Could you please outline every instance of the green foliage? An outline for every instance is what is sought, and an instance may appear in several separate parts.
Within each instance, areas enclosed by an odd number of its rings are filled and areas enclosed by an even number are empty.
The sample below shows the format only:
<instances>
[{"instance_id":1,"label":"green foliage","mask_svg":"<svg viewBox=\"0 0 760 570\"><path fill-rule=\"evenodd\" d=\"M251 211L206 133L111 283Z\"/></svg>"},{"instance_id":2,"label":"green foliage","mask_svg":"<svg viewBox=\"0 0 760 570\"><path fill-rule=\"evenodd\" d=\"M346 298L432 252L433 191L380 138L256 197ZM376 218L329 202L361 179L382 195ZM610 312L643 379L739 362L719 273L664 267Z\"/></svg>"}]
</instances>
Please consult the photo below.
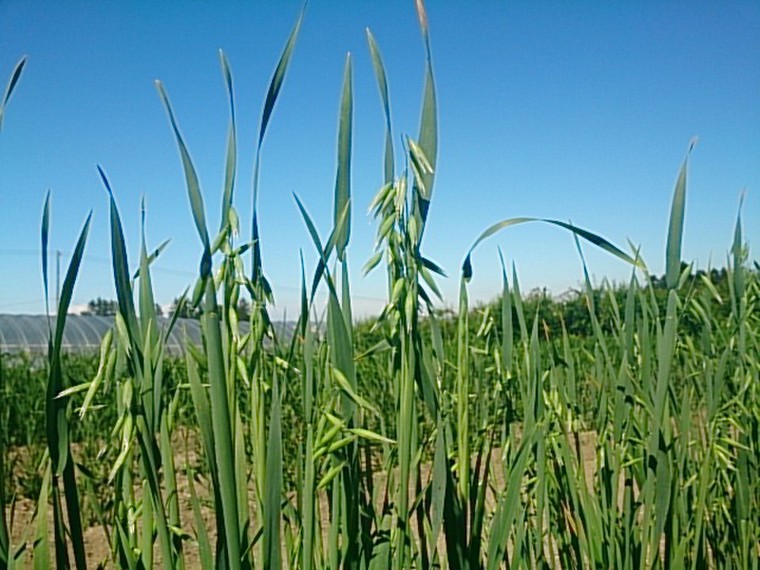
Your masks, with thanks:
<instances>
[{"instance_id":1,"label":"green foliage","mask_svg":"<svg viewBox=\"0 0 760 570\"><path fill-rule=\"evenodd\" d=\"M442 311L436 278L445 272L422 253L437 160L437 108L428 21L422 0L416 1L426 60L419 136L404 138L403 170L395 169L389 86L377 41L367 33L385 119L384 180L370 207L378 226L375 250L365 270L385 265L389 300L377 319L354 323L349 278L353 96L351 59L347 58L341 100L332 226L324 240L301 200L295 199L315 248L315 269L309 280L302 260L301 310L293 337L280 336L268 317L273 295L264 274L256 204L261 148L302 22L299 16L274 72L262 112L254 169L254 206L251 242L239 245L239 220L233 204L237 164L236 121L231 67L222 53L220 64L231 110L219 231L210 235L199 178L163 85L157 84L179 154L201 252L196 287L176 299L169 323L159 324L149 268L164 245L148 254L143 217L139 261L131 268L115 196L102 168L100 173L109 196L112 262L118 313L97 357L69 357L61 352L62 331L88 229L85 223L64 287L47 359L3 355L0 365L0 459L11 457L11 476L0 494L3 501L19 492L38 500L33 556L36 567L51 566L51 535L57 567L85 566L82 524L100 524L109 545L108 560L93 562L128 568L185 567L190 549L196 548L203 568L498 568L502 567L585 568L758 567L760 524L760 267L750 268L739 215L728 268L695 273L680 259L686 196L686 162L676 182L666 248L666 275L651 277L638 253L632 256L590 231L556 220L511 217L485 230L465 255L457 311ZM522 296L516 269L502 264L502 294L492 303L471 308L468 289L477 244L498 232L531 220L568 230L583 257L580 238L630 264L633 273L628 285L592 284L584 261L582 289L557 300L538 289ZM200 319L203 339L178 362L164 354L168 335L180 315ZM0 567L13 566L17 557L3 516L0 535ZM324 327L314 325L314 298L321 287L329 299ZM43 212L43 251L47 250L49 212ZM43 283L47 291L47 257L43 257ZM46 521L52 503L53 529Z\"/></svg>"},{"instance_id":2,"label":"green foliage","mask_svg":"<svg viewBox=\"0 0 760 570\"><path fill-rule=\"evenodd\" d=\"M9 525L6 515L6 506L5 487L4 483L0 483L0 568L11 567L15 564L19 550L14 552L11 543L9 533ZM5 110L13 92L20 78L26 62L26 57L22 57L14 68L3 96L0 100L0 130L1 128ZM7 477L6 457L8 441L6 432L10 417L7 412L0 412L0 482L6 481ZM5 380L2 370L2 361L0 361L0 404L4 404L6 391ZM7 410L6 406L0 406L0 410ZM48 268L44 265L45 274Z\"/></svg>"},{"instance_id":3,"label":"green foliage","mask_svg":"<svg viewBox=\"0 0 760 570\"><path fill-rule=\"evenodd\" d=\"M115 316L119 310L117 301L113 300L108 300L99 297L88 302L86 311L81 314L85 315L102 316Z\"/></svg>"}]
</instances>

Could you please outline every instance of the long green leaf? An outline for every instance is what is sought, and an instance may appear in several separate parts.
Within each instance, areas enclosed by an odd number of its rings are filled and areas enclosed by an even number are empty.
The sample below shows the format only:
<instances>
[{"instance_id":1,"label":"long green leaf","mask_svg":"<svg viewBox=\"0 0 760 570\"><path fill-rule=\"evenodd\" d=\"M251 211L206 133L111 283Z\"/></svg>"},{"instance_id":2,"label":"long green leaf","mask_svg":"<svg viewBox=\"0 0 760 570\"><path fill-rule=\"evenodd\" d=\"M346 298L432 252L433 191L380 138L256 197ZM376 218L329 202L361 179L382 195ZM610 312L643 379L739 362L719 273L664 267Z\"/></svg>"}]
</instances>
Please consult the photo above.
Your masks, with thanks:
<instances>
[{"instance_id":1,"label":"long green leaf","mask_svg":"<svg viewBox=\"0 0 760 570\"><path fill-rule=\"evenodd\" d=\"M149 266L153 264L156 260L166 248L172 240L168 239L163 242L148 255L147 260ZM139 266L132 277L132 281L137 280L140 276L140 269Z\"/></svg>"},{"instance_id":2,"label":"long green leaf","mask_svg":"<svg viewBox=\"0 0 760 570\"><path fill-rule=\"evenodd\" d=\"M7 104L19 80L26 62L26 56L24 56L16 64L12 73L4 94L3 98L0 102L0 129L1 131L4 112Z\"/></svg>"},{"instance_id":3,"label":"long green leaf","mask_svg":"<svg viewBox=\"0 0 760 570\"><path fill-rule=\"evenodd\" d=\"M131 280L130 280L129 264L121 219L111 186L102 168L97 166L99 173L109 195L111 235L111 247L114 281L120 313L129 332L132 343L132 348L137 354L141 354L142 349L141 342L134 342L140 339L138 322L136 318ZM141 361L139 357L134 361Z\"/></svg>"},{"instance_id":4,"label":"long green leaf","mask_svg":"<svg viewBox=\"0 0 760 570\"><path fill-rule=\"evenodd\" d=\"M434 78L428 20L423 0L416 0L417 13L425 45L426 55L426 69L423 102L418 143L431 167L429 171L423 174L421 184L415 183L415 195L414 214L417 219L419 231L418 241L422 239L432 194L437 159L438 137L437 98Z\"/></svg>"},{"instance_id":5,"label":"long green leaf","mask_svg":"<svg viewBox=\"0 0 760 570\"><path fill-rule=\"evenodd\" d=\"M46 405L47 430L48 446L53 467L54 478L62 475L66 463L69 457L69 433L66 406L66 401L58 400L57 396L63 389L67 388L61 368L61 350L67 313L73 294L74 286L84 252L91 219L91 212L80 234L65 277L57 310L56 323L54 334L50 347L50 370L47 388Z\"/></svg>"},{"instance_id":6,"label":"long green leaf","mask_svg":"<svg viewBox=\"0 0 760 570\"><path fill-rule=\"evenodd\" d=\"M284 80L300 29L306 7L305 3L302 9L283 50L270 83L262 114L254 165L252 204L252 227L253 281L257 282L261 280L265 281L263 275L260 240L258 222L258 190L261 150L267 127Z\"/></svg>"},{"instance_id":7,"label":"long green leaf","mask_svg":"<svg viewBox=\"0 0 760 570\"><path fill-rule=\"evenodd\" d=\"M346 58L342 96L341 100L338 142L338 162L336 178L334 202L334 220L335 244L338 257L341 261L345 259L345 251L349 241L351 221L350 215L351 155L353 106L351 57L349 53ZM350 208L348 216L343 215L346 208Z\"/></svg>"},{"instance_id":8,"label":"long green leaf","mask_svg":"<svg viewBox=\"0 0 760 570\"><path fill-rule=\"evenodd\" d=\"M224 190L222 204L222 218L220 228L220 232L229 224L230 218L230 211L232 207L234 188L236 175L237 157L237 140L236 121L234 97L232 76L227 59L223 51L219 50L219 55L222 68L223 76L227 90L230 110L230 121L228 129L228 137L225 170Z\"/></svg>"},{"instance_id":9,"label":"long green leaf","mask_svg":"<svg viewBox=\"0 0 760 570\"><path fill-rule=\"evenodd\" d=\"M505 378L512 366L513 344L514 340L513 327L512 305L506 268L501 249L499 249L499 255L502 272L501 316L502 334L501 352L503 373Z\"/></svg>"},{"instance_id":10,"label":"long green leaf","mask_svg":"<svg viewBox=\"0 0 760 570\"><path fill-rule=\"evenodd\" d=\"M384 184L390 184L393 182L395 170L392 128L389 91L386 74L379 48L371 31L367 28L366 33L373 65L382 101L386 125L386 131L384 157Z\"/></svg>"},{"instance_id":11,"label":"long green leaf","mask_svg":"<svg viewBox=\"0 0 760 570\"><path fill-rule=\"evenodd\" d=\"M307 5L305 3L291 32L281 55L270 83L262 114L261 123L258 140L258 147L261 147L266 130L283 83L293 50L294 50Z\"/></svg>"},{"instance_id":12,"label":"long green leaf","mask_svg":"<svg viewBox=\"0 0 760 570\"><path fill-rule=\"evenodd\" d=\"M666 249L666 283L668 288L675 288L678 283L681 270L681 253L684 222L688 157L688 152L679 173L673 194L668 231ZM689 153L693 146L693 142L689 149Z\"/></svg>"},{"instance_id":13,"label":"long green leaf","mask_svg":"<svg viewBox=\"0 0 760 570\"><path fill-rule=\"evenodd\" d=\"M54 506L55 506L54 529L57 563L68 566L68 556L66 552L66 537L70 536L76 567L79 569L86 568L86 563L78 496L69 439L69 411L68 400L57 398L58 394L69 387L62 371L61 352L66 318L71 301L76 280L84 253L91 220L92 212L90 212L78 239L67 270L57 307L56 324L53 336L49 341L48 350L49 369L45 400L46 414L46 435L51 464ZM61 499L59 487L59 479L63 475L63 487L68 510L69 528L66 529L61 510ZM43 217L42 240L46 246L49 229L49 200L46 200ZM43 249L43 267L47 266L47 250ZM43 279L47 282L47 274Z\"/></svg>"},{"instance_id":14,"label":"long green leaf","mask_svg":"<svg viewBox=\"0 0 760 570\"><path fill-rule=\"evenodd\" d=\"M144 568L153 568L154 524L154 519L153 502L150 495L150 489L147 480L143 480L141 492L141 504L142 508L141 517L142 526L140 530L140 547L141 563Z\"/></svg>"},{"instance_id":15,"label":"long green leaf","mask_svg":"<svg viewBox=\"0 0 760 570\"><path fill-rule=\"evenodd\" d=\"M744 295L745 289L744 260L745 262L744 246L742 234L742 228L741 213L745 194L742 193L740 200L734 231L734 238L731 250L732 256L732 264L734 287L733 287L735 298L740 301ZM736 309L736 316L739 320L741 317Z\"/></svg>"},{"instance_id":16,"label":"long green leaf","mask_svg":"<svg viewBox=\"0 0 760 570\"><path fill-rule=\"evenodd\" d=\"M48 570L52 567L50 557L48 520L49 508L48 504L50 491L51 479L51 466L49 462L46 467L41 486L34 519L36 530L33 546L34 550L33 560L35 570Z\"/></svg>"},{"instance_id":17,"label":"long green leaf","mask_svg":"<svg viewBox=\"0 0 760 570\"><path fill-rule=\"evenodd\" d=\"M53 535L54 537L56 568L68 569L70 566L68 549L67 548L65 523L62 506L62 501L59 486L54 479L52 487L53 520L54 528Z\"/></svg>"},{"instance_id":18,"label":"long green leaf","mask_svg":"<svg viewBox=\"0 0 760 570\"><path fill-rule=\"evenodd\" d=\"M503 229L528 222L541 222L551 224L566 229L619 258L637 267L642 267L641 263L638 259L634 259L604 238L587 230L580 228L569 223L551 219L528 217L516 217L503 220L490 226L480 234L473 244L469 249L462 266L462 270L466 279L471 278L472 274L471 256L476 247L486 239Z\"/></svg>"},{"instance_id":19,"label":"long green leaf","mask_svg":"<svg viewBox=\"0 0 760 570\"><path fill-rule=\"evenodd\" d=\"M49 235L50 213L50 204L51 194L49 189L44 200L43 213L41 225L41 257L43 280L43 286L45 301L45 307L48 323L48 328L50 328L49 309L49 289L48 266L48 249Z\"/></svg>"},{"instance_id":20,"label":"long green leaf","mask_svg":"<svg viewBox=\"0 0 760 570\"><path fill-rule=\"evenodd\" d=\"M307 229L320 257L319 262L313 283L310 297L310 301L313 301L319 282L323 275L330 291L330 294L335 296L336 301L338 297L334 282L327 266L327 259L331 252L331 248L330 244L333 240L328 240L328 245L323 248L315 225L298 196L294 195L297 205L307 227Z\"/></svg>"},{"instance_id":21,"label":"long green leaf","mask_svg":"<svg viewBox=\"0 0 760 570\"><path fill-rule=\"evenodd\" d=\"M492 526L487 553L487 566L488 570L499 568L507 549L508 542L512 527L518 515L520 494L522 487L522 480L530 457L530 453L541 430L535 430L525 435L508 473L505 492L500 498Z\"/></svg>"},{"instance_id":22,"label":"long green leaf","mask_svg":"<svg viewBox=\"0 0 760 570\"><path fill-rule=\"evenodd\" d=\"M194 478L194 474L188 466L187 482L190 494L190 500L195 524L196 538L198 545L200 563L202 568L213 568L213 560L210 541L202 514L201 504L195 489Z\"/></svg>"},{"instance_id":23,"label":"long green leaf","mask_svg":"<svg viewBox=\"0 0 760 570\"><path fill-rule=\"evenodd\" d=\"M228 390L224 359L224 351L215 289L212 280L207 280L206 284L203 313L201 317L201 323L205 344L205 350L208 358L211 412L211 418L215 440L214 455L218 470L224 532L228 562L231 569L235 570L241 567L241 535L239 523L239 508L244 507L237 504L237 488L234 464L234 450L232 430L232 418L228 396Z\"/></svg>"},{"instance_id":24,"label":"long green leaf","mask_svg":"<svg viewBox=\"0 0 760 570\"><path fill-rule=\"evenodd\" d=\"M266 459L266 480L264 504L265 504L263 533L264 547L264 569L269 570L277 570L282 567L281 552L280 528L283 474L281 407L278 376L275 372L272 390L272 399Z\"/></svg>"},{"instance_id":25,"label":"long green leaf","mask_svg":"<svg viewBox=\"0 0 760 570\"><path fill-rule=\"evenodd\" d=\"M74 556L76 568L80 570L86 569L87 565L86 560L85 545L81 515L79 494L76 481L74 467L74 460L71 456L64 469L63 478L64 494L66 498L67 511L69 526L68 531Z\"/></svg>"},{"instance_id":26,"label":"long green leaf","mask_svg":"<svg viewBox=\"0 0 760 570\"><path fill-rule=\"evenodd\" d=\"M160 97L169 117L170 122L180 153L186 181L187 190L196 227L204 249L200 270L201 278L205 279L211 276L211 249L205 216L205 209L199 181L195 168L184 140L180 132L167 95L161 82L156 80L156 86Z\"/></svg>"}]
</instances>

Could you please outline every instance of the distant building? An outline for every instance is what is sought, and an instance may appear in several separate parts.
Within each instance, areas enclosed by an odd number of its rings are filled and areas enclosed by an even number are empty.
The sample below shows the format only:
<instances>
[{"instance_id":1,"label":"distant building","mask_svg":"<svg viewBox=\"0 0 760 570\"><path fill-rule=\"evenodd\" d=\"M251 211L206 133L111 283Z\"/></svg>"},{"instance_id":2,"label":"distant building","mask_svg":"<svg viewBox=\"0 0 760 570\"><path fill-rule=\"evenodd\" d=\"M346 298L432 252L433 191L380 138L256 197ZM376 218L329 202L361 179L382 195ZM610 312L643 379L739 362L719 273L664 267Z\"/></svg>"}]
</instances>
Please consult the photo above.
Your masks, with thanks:
<instances>
[{"instance_id":1,"label":"distant building","mask_svg":"<svg viewBox=\"0 0 760 570\"><path fill-rule=\"evenodd\" d=\"M0 314L0 354L26 353L31 355L47 353L49 331L47 317L43 315L22 315ZM81 315L69 314L66 318L62 347L63 351L71 353L94 353L98 351L103 337L114 325L114 316ZM199 347L202 341L200 321L186 318L178 318L166 342L166 351L168 355L181 356L184 352L184 346L188 341ZM290 340L295 326L292 322L279 323L275 322L274 327L277 335L282 339ZM170 318L159 317L158 324L162 330L168 325ZM249 322L239 322L241 334L247 333L249 329ZM51 316L50 327L55 327L55 316Z\"/></svg>"}]
</instances>

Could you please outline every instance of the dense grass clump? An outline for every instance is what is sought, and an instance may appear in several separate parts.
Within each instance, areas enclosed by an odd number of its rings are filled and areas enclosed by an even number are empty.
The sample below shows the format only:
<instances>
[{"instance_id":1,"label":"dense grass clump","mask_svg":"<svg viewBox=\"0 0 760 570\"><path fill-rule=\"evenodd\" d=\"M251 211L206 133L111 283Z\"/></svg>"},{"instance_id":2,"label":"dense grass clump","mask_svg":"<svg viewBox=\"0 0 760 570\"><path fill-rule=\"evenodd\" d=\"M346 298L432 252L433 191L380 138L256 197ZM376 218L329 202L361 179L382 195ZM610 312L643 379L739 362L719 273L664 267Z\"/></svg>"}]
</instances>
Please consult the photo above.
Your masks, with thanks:
<instances>
[{"instance_id":1,"label":"dense grass clump","mask_svg":"<svg viewBox=\"0 0 760 570\"><path fill-rule=\"evenodd\" d=\"M375 249L364 269L385 268L388 286L387 305L372 323L357 324L352 313L348 260L352 210L350 175L353 116L352 61L347 57L341 98L332 228L321 234L298 197L296 202L314 245L312 270L302 261L301 309L292 338L278 336L269 314L273 296L263 268L257 210L259 162L264 138L302 25L299 17L275 70L263 107L255 158L251 241L239 243L240 221L234 206L237 159L237 132L232 75L223 53L220 62L231 108L221 221L210 234L199 179L164 85L156 84L179 154L201 247L198 280L178 301L175 313L197 315L202 327L202 346L188 345L181 364L169 358L164 347L175 320L159 327L150 266L165 245L150 248L143 236L136 263L130 263L116 197L103 168L98 168L109 199L113 277L119 303L115 323L94 360L67 358L61 351L62 332L90 226L86 220L49 327L50 350L42 363L20 360L0 365L0 475L14 473L0 497L0 567L16 567L32 559L36 568L105 565L128 568L436 568L567 567L588 568L758 568L760 525L760 274L750 268L739 215L726 270L697 274L680 259L689 156L678 172L666 242L666 273L661 279L651 276L639 252L628 253L588 230L555 219L509 218L486 229L465 254L457 311L442 313L437 280L444 270L424 255L424 238L435 178L438 140L436 99L427 16L421 0L416 3L425 49L425 78L419 135L403 138L403 169L396 166L388 84L378 44L367 34L386 122L384 178L370 208L378 226ZM541 294L522 295L516 270L502 261L501 293L493 305L470 308L468 291L478 245L498 232L529 221L569 232L583 260L582 243L600 247L632 268L627 285L593 288L584 265L584 288L561 304ZM36 508L26 535L15 530L8 515L18 494L34 496ZM43 283L47 292L47 245L51 214L46 200L42 222ZM102 529L103 552L94 556L85 537L93 523ZM316 326L314 297L319 289L328 295L323 325ZM20 477L13 461L21 448L37 456ZM239 326L239 300L250 300L249 327ZM21 71L19 66L0 110L0 116Z\"/></svg>"}]
</instances>

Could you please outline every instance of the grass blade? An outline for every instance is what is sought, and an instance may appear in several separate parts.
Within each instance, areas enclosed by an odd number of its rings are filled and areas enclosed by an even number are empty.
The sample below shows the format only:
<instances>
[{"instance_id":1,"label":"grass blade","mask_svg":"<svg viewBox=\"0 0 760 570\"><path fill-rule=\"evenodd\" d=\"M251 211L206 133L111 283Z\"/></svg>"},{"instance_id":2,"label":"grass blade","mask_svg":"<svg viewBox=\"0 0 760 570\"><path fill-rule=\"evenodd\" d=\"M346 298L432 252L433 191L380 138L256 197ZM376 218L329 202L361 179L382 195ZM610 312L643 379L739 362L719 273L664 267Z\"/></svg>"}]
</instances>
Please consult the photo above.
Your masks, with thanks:
<instances>
[{"instance_id":1,"label":"grass blade","mask_svg":"<svg viewBox=\"0 0 760 570\"><path fill-rule=\"evenodd\" d=\"M389 184L393 182L395 170L394 163L394 155L389 90L386 74L379 48L371 31L367 28L366 33L373 65L383 106L386 125L386 135L384 157L384 183Z\"/></svg>"},{"instance_id":2,"label":"grass blade","mask_svg":"<svg viewBox=\"0 0 760 570\"><path fill-rule=\"evenodd\" d=\"M12 73L4 94L2 101L0 101L0 129L1 131L4 112L8 102L19 80L26 62L26 56L24 56L16 64Z\"/></svg>"},{"instance_id":3,"label":"grass blade","mask_svg":"<svg viewBox=\"0 0 760 570\"><path fill-rule=\"evenodd\" d=\"M51 479L51 467L49 462L45 469L35 515L35 522L36 532L33 545L34 551L33 557L35 570L47 570L52 567L50 557L48 519L48 507Z\"/></svg>"},{"instance_id":4,"label":"grass blade","mask_svg":"<svg viewBox=\"0 0 760 570\"><path fill-rule=\"evenodd\" d=\"M422 184L416 186L415 216L418 222L419 233L418 242L422 237L431 199L437 159L438 135L437 104L427 15L423 0L416 0L416 7L420 26L423 36L426 53L426 72L418 143L431 167L429 171L422 174Z\"/></svg>"},{"instance_id":5,"label":"grass blade","mask_svg":"<svg viewBox=\"0 0 760 570\"><path fill-rule=\"evenodd\" d=\"M671 289L677 286L681 270L681 254L685 209L686 187L688 156L694 145L693 140L680 170L673 194L666 248L666 286Z\"/></svg>"},{"instance_id":6,"label":"grass blade","mask_svg":"<svg viewBox=\"0 0 760 570\"><path fill-rule=\"evenodd\" d=\"M210 541L202 514L200 501L197 494L193 480L195 474L188 468L187 478L191 504L196 530L196 539L198 544L200 564L202 568L210 568L214 567Z\"/></svg>"},{"instance_id":7,"label":"grass blade","mask_svg":"<svg viewBox=\"0 0 760 570\"><path fill-rule=\"evenodd\" d=\"M276 372L273 379L271 412L267 445L265 503L263 536L264 544L264 570L279 570L282 566L280 536L280 527L283 475L281 408L278 378Z\"/></svg>"},{"instance_id":8,"label":"grass blade","mask_svg":"<svg viewBox=\"0 0 760 570\"><path fill-rule=\"evenodd\" d=\"M263 110L262 115L257 148L261 148L264 136L285 77L292 53L295 47L297 39L305 12L306 6L305 3L292 30L281 55L270 83Z\"/></svg>"},{"instance_id":9,"label":"grass blade","mask_svg":"<svg viewBox=\"0 0 760 570\"><path fill-rule=\"evenodd\" d=\"M49 289L48 266L48 249L49 235L50 213L50 202L51 194L48 189L44 202L41 229L41 247L43 283L46 315L48 316L48 327L50 327L49 312Z\"/></svg>"},{"instance_id":10,"label":"grass blade","mask_svg":"<svg viewBox=\"0 0 760 570\"><path fill-rule=\"evenodd\" d=\"M110 210L111 242L112 261L119 311L122 316L127 327L134 335L139 329L136 317L127 255L123 229L120 216L110 184L102 168L98 166L99 173L109 195ZM132 348L138 356L142 350L141 343L132 342ZM142 358L135 358L136 362Z\"/></svg>"},{"instance_id":11,"label":"grass blade","mask_svg":"<svg viewBox=\"0 0 760 570\"><path fill-rule=\"evenodd\" d=\"M270 83L262 114L254 165L252 204L252 218L253 266L252 270L254 283L262 280L266 282L263 276L261 256L257 209L258 199L258 187L261 149L266 131L287 71L298 36L306 8L305 3L302 9L283 50Z\"/></svg>"},{"instance_id":12,"label":"grass blade","mask_svg":"<svg viewBox=\"0 0 760 570\"><path fill-rule=\"evenodd\" d=\"M744 263L745 261L744 246L742 234L742 227L741 214L744 198L743 192L740 201L734 231L734 238L731 250L732 255L733 275L734 285L733 289L735 298L740 300L744 297L745 289ZM737 318L742 318L737 309L735 311Z\"/></svg>"},{"instance_id":13,"label":"grass blade","mask_svg":"<svg viewBox=\"0 0 760 570\"><path fill-rule=\"evenodd\" d=\"M502 272L501 316L502 334L502 343L501 347L502 367L505 378L511 367L512 363L513 345L514 340L512 307L511 298L505 263L500 248L499 255Z\"/></svg>"},{"instance_id":14,"label":"grass blade","mask_svg":"<svg viewBox=\"0 0 760 570\"><path fill-rule=\"evenodd\" d=\"M202 278L208 278L211 274L211 263L210 244L205 217L205 210L198 177L187 147L181 134L167 95L161 82L156 80L156 86L160 97L169 117L170 122L180 153L186 181L187 190L196 227L204 249L200 272Z\"/></svg>"},{"instance_id":15,"label":"grass blade","mask_svg":"<svg viewBox=\"0 0 760 570\"><path fill-rule=\"evenodd\" d=\"M340 110L339 132L338 139L338 164L336 178L334 202L334 222L335 244L338 257L342 262L345 258L345 250L349 242L351 221L350 216L351 153L352 137L352 124L353 106L351 57L349 53L346 58L343 88ZM348 208L348 215L344 217L343 212Z\"/></svg>"},{"instance_id":16,"label":"grass blade","mask_svg":"<svg viewBox=\"0 0 760 570\"><path fill-rule=\"evenodd\" d=\"M219 50L219 55L222 68L223 76L228 95L230 112L230 120L228 131L227 153L226 155L224 188L222 204L222 218L220 226L220 232L229 224L229 213L232 206L236 173L237 157L237 144L235 108L232 76L227 59L223 51Z\"/></svg>"},{"instance_id":17,"label":"grass blade","mask_svg":"<svg viewBox=\"0 0 760 570\"><path fill-rule=\"evenodd\" d=\"M66 463L69 457L69 438L68 421L66 415L67 401L57 399L57 395L64 389L68 387L65 383L61 368L61 349L66 318L79 268L83 255L89 229L91 217L91 213L87 218L74 250L70 264L65 277L57 310L56 323L53 339L51 343L50 368L46 401L47 433L50 455L53 467L54 478L62 475Z\"/></svg>"},{"instance_id":18,"label":"grass blade","mask_svg":"<svg viewBox=\"0 0 760 570\"><path fill-rule=\"evenodd\" d=\"M54 531L56 546L56 559L68 567L68 558L66 548L67 535L71 537L71 543L77 569L86 568L86 564L78 495L70 447L68 398L56 398L60 392L69 387L62 371L61 352L66 318L73 294L74 287L84 253L90 225L92 213L90 212L78 239L66 274L58 303L54 335L49 341L48 361L49 369L45 402L46 432L48 450L50 455L54 504L56 511ZM66 529L61 511L59 479L63 475L63 488L68 509L69 529ZM43 217L42 240L46 245L49 229L49 200L46 200ZM43 250L43 268L46 264L47 250Z\"/></svg>"},{"instance_id":19,"label":"grass blade","mask_svg":"<svg viewBox=\"0 0 760 570\"><path fill-rule=\"evenodd\" d=\"M246 540L240 531L239 508L237 501L237 488L234 460L232 417L228 396L227 377L219 311L212 274L211 247L207 230L202 196L197 175L185 143L180 133L168 99L161 83L156 82L159 94L167 111L180 153L185 174L187 189L195 224L203 245L203 255L200 268L200 278L203 283L204 295L201 323L205 350L208 360L209 373L211 418L215 440L214 459L217 465L219 490L223 524L223 535L229 567L233 569L241 568L241 546Z\"/></svg>"},{"instance_id":20,"label":"grass blade","mask_svg":"<svg viewBox=\"0 0 760 570\"><path fill-rule=\"evenodd\" d=\"M480 234L468 251L462 266L462 270L466 279L470 279L472 275L471 255L477 246L486 239L497 233L505 228L529 222L542 222L557 226L568 230L580 237L634 266L638 267L642 267L641 263L638 259L634 259L604 238L594 233L569 223L551 219L527 217L516 217L503 220L490 226Z\"/></svg>"},{"instance_id":21,"label":"grass blade","mask_svg":"<svg viewBox=\"0 0 760 570\"><path fill-rule=\"evenodd\" d=\"M520 510L519 506L520 493L522 486L522 480L539 430L535 430L525 435L513 463L510 468L506 484L506 490L500 498L492 526L488 547L487 566L488 570L494 570L499 567L505 556L512 527Z\"/></svg>"},{"instance_id":22,"label":"grass blade","mask_svg":"<svg viewBox=\"0 0 760 570\"><path fill-rule=\"evenodd\" d=\"M230 410L224 360L223 344L213 281L209 279L206 283L203 315L201 317L201 325L205 342L205 351L208 357L211 413L211 418L215 440L214 457L217 464L226 547L230 568L237 569L241 567L241 549L238 506L237 501L237 488L234 465L234 451Z\"/></svg>"}]
</instances>

